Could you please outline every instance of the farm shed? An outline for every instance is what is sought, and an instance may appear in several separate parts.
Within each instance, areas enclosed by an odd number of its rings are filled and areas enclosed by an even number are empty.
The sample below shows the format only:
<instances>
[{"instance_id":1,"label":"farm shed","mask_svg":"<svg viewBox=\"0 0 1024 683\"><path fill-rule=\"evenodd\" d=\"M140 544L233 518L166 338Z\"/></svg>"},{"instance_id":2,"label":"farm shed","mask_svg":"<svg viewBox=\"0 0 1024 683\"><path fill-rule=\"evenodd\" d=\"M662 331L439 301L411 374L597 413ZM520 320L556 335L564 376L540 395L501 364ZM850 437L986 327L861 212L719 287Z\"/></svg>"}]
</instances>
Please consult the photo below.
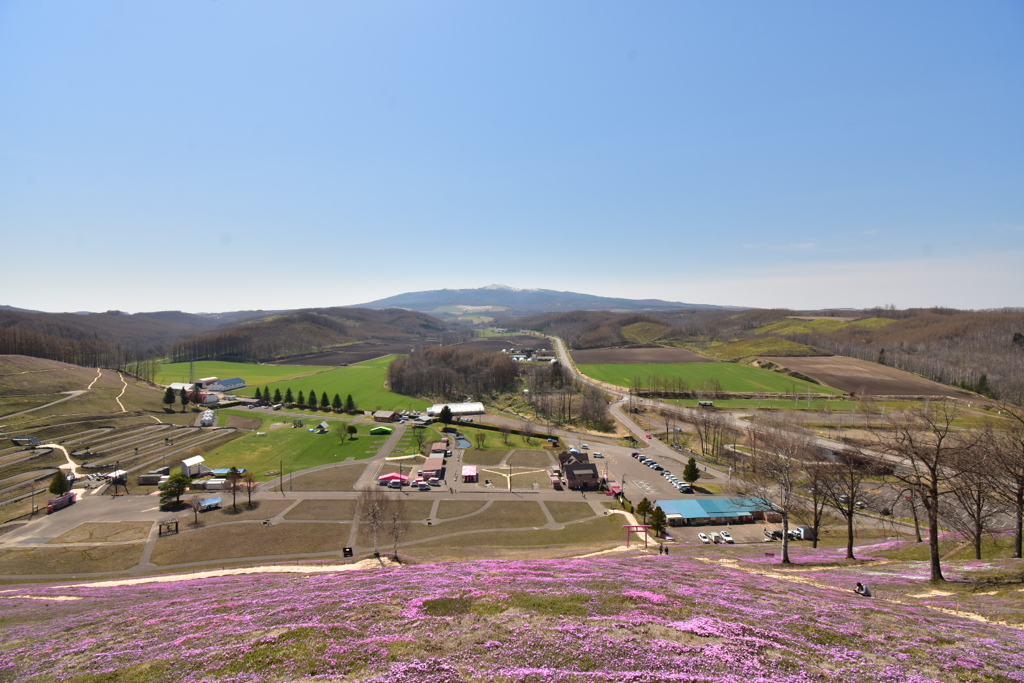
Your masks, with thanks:
<instances>
[{"instance_id":1,"label":"farm shed","mask_svg":"<svg viewBox=\"0 0 1024 683\"><path fill-rule=\"evenodd\" d=\"M444 457L429 457L426 461L421 469L422 476L427 477L432 477L437 476L439 477L444 468Z\"/></svg>"},{"instance_id":2,"label":"farm shed","mask_svg":"<svg viewBox=\"0 0 1024 683\"><path fill-rule=\"evenodd\" d=\"M191 458L188 458L182 461L182 473L189 478L199 477L211 474L213 470L202 463L206 460L200 454Z\"/></svg>"},{"instance_id":3,"label":"farm shed","mask_svg":"<svg viewBox=\"0 0 1024 683\"><path fill-rule=\"evenodd\" d=\"M393 433L393 428L384 426L376 426L370 430L370 435L389 435Z\"/></svg>"},{"instance_id":4,"label":"farm shed","mask_svg":"<svg viewBox=\"0 0 1024 683\"><path fill-rule=\"evenodd\" d=\"M600 486L600 479L597 466L591 463L577 463L564 466L564 472L569 490L597 490Z\"/></svg>"},{"instance_id":5,"label":"farm shed","mask_svg":"<svg viewBox=\"0 0 1024 683\"><path fill-rule=\"evenodd\" d=\"M451 411L453 417L482 414L485 412L483 404L479 402L473 402L471 403L460 403L436 404L427 409L427 414L431 416L438 416L443 408L447 405Z\"/></svg>"},{"instance_id":6,"label":"farm shed","mask_svg":"<svg viewBox=\"0 0 1024 683\"><path fill-rule=\"evenodd\" d=\"M218 468L214 469L212 473L214 477L227 477L230 473L230 468ZM244 475L248 469L245 468L237 468L238 473Z\"/></svg>"},{"instance_id":7,"label":"farm shed","mask_svg":"<svg viewBox=\"0 0 1024 683\"><path fill-rule=\"evenodd\" d=\"M463 483L476 483L478 480L478 470L477 466L471 465L466 465L462 467L461 475Z\"/></svg>"},{"instance_id":8,"label":"farm shed","mask_svg":"<svg viewBox=\"0 0 1024 683\"><path fill-rule=\"evenodd\" d=\"M206 389L219 392L232 391L246 387L245 381L241 378L235 377L237 378L226 379L217 381L205 386Z\"/></svg>"},{"instance_id":9,"label":"farm shed","mask_svg":"<svg viewBox=\"0 0 1024 683\"><path fill-rule=\"evenodd\" d=\"M191 393L194 388L196 384L190 383L175 382L168 385L175 395L180 395L181 390L185 390L186 394Z\"/></svg>"},{"instance_id":10,"label":"farm shed","mask_svg":"<svg viewBox=\"0 0 1024 683\"><path fill-rule=\"evenodd\" d=\"M665 512L671 526L692 526L715 525L734 523L749 523L764 517L765 502L747 498L710 498L706 499L668 500L655 501L655 505L659 507Z\"/></svg>"},{"instance_id":11,"label":"farm shed","mask_svg":"<svg viewBox=\"0 0 1024 683\"><path fill-rule=\"evenodd\" d=\"M199 388L208 388L219 381L219 378L215 377L207 377L199 380L196 383Z\"/></svg>"},{"instance_id":12,"label":"farm shed","mask_svg":"<svg viewBox=\"0 0 1024 683\"><path fill-rule=\"evenodd\" d=\"M373 419L377 422L393 422L399 419L399 413L392 411L380 410L373 413Z\"/></svg>"},{"instance_id":13,"label":"farm shed","mask_svg":"<svg viewBox=\"0 0 1024 683\"><path fill-rule=\"evenodd\" d=\"M221 478L214 478L206 481L206 490L219 490L228 489L230 485L227 479Z\"/></svg>"}]
</instances>

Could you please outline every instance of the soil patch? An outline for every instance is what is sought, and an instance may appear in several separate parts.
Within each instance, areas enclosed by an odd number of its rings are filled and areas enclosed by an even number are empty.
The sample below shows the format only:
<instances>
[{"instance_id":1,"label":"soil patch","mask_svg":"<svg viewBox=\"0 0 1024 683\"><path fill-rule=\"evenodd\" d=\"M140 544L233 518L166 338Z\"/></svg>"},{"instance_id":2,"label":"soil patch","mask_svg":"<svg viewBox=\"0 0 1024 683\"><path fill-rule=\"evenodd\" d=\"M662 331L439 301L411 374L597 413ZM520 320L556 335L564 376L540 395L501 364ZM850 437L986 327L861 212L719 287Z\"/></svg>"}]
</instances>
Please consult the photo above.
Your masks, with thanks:
<instances>
[{"instance_id":1,"label":"soil patch","mask_svg":"<svg viewBox=\"0 0 1024 683\"><path fill-rule=\"evenodd\" d=\"M110 543L142 540L147 537L152 527L152 522L137 522L101 523L83 523L48 542L52 544L75 543Z\"/></svg>"},{"instance_id":2,"label":"soil patch","mask_svg":"<svg viewBox=\"0 0 1024 683\"><path fill-rule=\"evenodd\" d=\"M474 501L462 501L442 500L438 506L437 519L445 519L467 515L477 512L482 509L486 502Z\"/></svg>"},{"instance_id":3,"label":"soil patch","mask_svg":"<svg viewBox=\"0 0 1024 683\"><path fill-rule=\"evenodd\" d=\"M334 365L339 366L349 365L393 354L408 354L411 350L422 346L424 342L417 340L397 340L375 339L344 347L331 351L295 358L277 360L272 364L289 365L326 366Z\"/></svg>"},{"instance_id":4,"label":"soil patch","mask_svg":"<svg viewBox=\"0 0 1024 683\"><path fill-rule=\"evenodd\" d=\"M227 421L227 426L248 430L254 430L260 428L262 423L262 419L230 415L229 414Z\"/></svg>"},{"instance_id":5,"label":"soil patch","mask_svg":"<svg viewBox=\"0 0 1024 683\"><path fill-rule=\"evenodd\" d=\"M125 570L135 566L141 559L144 543L140 542L131 544L76 547L56 546L6 550L0 553L0 575L74 574L88 572L101 572Z\"/></svg>"},{"instance_id":6,"label":"soil patch","mask_svg":"<svg viewBox=\"0 0 1024 683\"><path fill-rule=\"evenodd\" d=\"M199 517L200 521L209 524L213 524L232 521L261 520L278 515L291 504L291 501L283 500L274 500L254 501L251 509L249 508L244 495L239 495L237 503L237 511L233 511L231 502L230 493L219 492L222 500L222 508L200 513ZM180 520L190 522L194 521L194 516L189 509L176 513Z\"/></svg>"},{"instance_id":7,"label":"soil patch","mask_svg":"<svg viewBox=\"0 0 1024 683\"><path fill-rule=\"evenodd\" d=\"M961 398L973 398L973 394L897 369L863 360L840 356L822 357L764 357L760 360L769 361L811 377L826 384L855 395L894 396L947 396Z\"/></svg>"},{"instance_id":8,"label":"soil patch","mask_svg":"<svg viewBox=\"0 0 1024 683\"><path fill-rule=\"evenodd\" d=\"M290 483L286 480L284 485L286 490L307 491L352 491L356 481L366 468L366 463L343 465L318 470L292 478Z\"/></svg>"},{"instance_id":9,"label":"soil patch","mask_svg":"<svg viewBox=\"0 0 1024 683\"><path fill-rule=\"evenodd\" d=\"M356 500L304 500L286 514L284 519L293 520L315 520L348 521L354 519L356 508Z\"/></svg>"},{"instance_id":10,"label":"soil patch","mask_svg":"<svg viewBox=\"0 0 1024 683\"><path fill-rule=\"evenodd\" d=\"M556 522L562 523L594 517L595 515L593 508L587 503L577 502L545 502L545 505Z\"/></svg>"},{"instance_id":11,"label":"soil patch","mask_svg":"<svg viewBox=\"0 0 1024 683\"><path fill-rule=\"evenodd\" d=\"M255 523L244 525L223 525L185 532L157 540L151 560L156 564L163 565L247 557L271 556L339 551L347 544L350 529L348 525L298 522L268 526Z\"/></svg>"},{"instance_id":12,"label":"soil patch","mask_svg":"<svg viewBox=\"0 0 1024 683\"><path fill-rule=\"evenodd\" d=\"M459 348L476 350L493 353L512 350L519 350L526 348L554 350L554 346L550 339L527 335L514 335L510 336L483 338L475 338L470 341L458 344Z\"/></svg>"},{"instance_id":13,"label":"soil patch","mask_svg":"<svg viewBox=\"0 0 1024 683\"><path fill-rule=\"evenodd\" d=\"M553 466L553 459L549 452L529 450L519 450L512 454L505 463L514 467L526 467L545 468Z\"/></svg>"},{"instance_id":14,"label":"soil patch","mask_svg":"<svg viewBox=\"0 0 1024 683\"><path fill-rule=\"evenodd\" d=\"M715 362L715 359L704 356L688 349L678 348L604 348L572 351L573 360L578 364L626 364Z\"/></svg>"}]
</instances>

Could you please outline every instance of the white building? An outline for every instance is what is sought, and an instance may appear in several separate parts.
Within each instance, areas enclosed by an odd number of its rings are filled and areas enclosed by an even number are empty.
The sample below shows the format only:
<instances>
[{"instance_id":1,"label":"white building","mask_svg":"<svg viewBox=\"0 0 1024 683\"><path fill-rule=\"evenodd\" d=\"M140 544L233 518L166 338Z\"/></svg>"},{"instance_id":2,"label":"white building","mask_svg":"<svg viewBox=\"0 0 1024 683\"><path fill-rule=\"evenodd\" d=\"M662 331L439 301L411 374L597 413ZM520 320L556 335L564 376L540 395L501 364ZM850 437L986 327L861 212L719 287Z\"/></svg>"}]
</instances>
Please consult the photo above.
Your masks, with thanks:
<instances>
[{"instance_id":1,"label":"white building","mask_svg":"<svg viewBox=\"0 0 1024 683\"><path fill-rule=\"evenodd\" d=\"M483 404L479 402L474 402L470 403L458 403L436 404L427 409L427 414L431 416L439 416L442 409L447 405L451 411L453 417L459 417L469 415L473 415L484 414L485 410Z\"/></svg>"}]
</instances>

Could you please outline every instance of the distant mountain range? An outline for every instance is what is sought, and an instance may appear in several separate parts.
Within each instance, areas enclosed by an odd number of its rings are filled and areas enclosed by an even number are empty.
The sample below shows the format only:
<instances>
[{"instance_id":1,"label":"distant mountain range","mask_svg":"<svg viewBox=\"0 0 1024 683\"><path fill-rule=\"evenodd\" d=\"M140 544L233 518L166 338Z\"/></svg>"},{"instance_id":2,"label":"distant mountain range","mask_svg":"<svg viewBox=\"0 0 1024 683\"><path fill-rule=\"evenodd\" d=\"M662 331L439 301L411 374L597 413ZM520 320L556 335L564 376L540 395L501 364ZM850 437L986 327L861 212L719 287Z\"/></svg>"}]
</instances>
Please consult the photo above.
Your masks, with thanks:
<instances>
[{"instance_id":1,"label":"distant mountain range","mask_svg":"<svg viewBox=\"0 0 1024 683\"><path fill-rule=\"evenodd\" d=\"M358 305L362 308L400 308L429 313L488 313L507 312L517 314L579 310L624 311L659 311L685 309L720 309L725 307L650 299L639 300L605 297L581 293L543 289L521 289L500 285L471 289L446 289L406 293Z\"/></svg>"}]
</instances>

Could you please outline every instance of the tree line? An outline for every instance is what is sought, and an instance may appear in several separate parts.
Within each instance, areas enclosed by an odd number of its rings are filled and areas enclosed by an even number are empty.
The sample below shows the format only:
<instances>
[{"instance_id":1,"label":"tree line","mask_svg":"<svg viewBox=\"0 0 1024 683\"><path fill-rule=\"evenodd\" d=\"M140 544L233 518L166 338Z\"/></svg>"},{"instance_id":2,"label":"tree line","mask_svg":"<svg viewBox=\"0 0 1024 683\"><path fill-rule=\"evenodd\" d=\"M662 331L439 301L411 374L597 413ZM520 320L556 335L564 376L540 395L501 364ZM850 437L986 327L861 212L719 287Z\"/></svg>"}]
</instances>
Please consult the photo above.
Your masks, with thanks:
<instances>
[{"instance_id":1,"label":"tree line","mask_svg":"<svg viewBox=\"0 0 1024 683\"><path fill-rule=\"evenodd\" d=\"M392 391L407 395L429 397L446 401L460 401L472 396L475 400L516 390L521 367L506 354L486 352L449 346L435 346L416 350L410 356L396 360L389 366L387 376L388 385Z\"/></svg>"},{"instance_id":2,"label":"tree line","mask_svg":"<svg viewBox=\"0 0 1024 683\"><path fill-rule=\"evenodd\" d=\"M967 429L955 425L964 415L959 407L951 403L940 403L888 415L885 424L873 431L874 441L870 447L847 446L836 452L823 449L812 433L789 422L756 418L748 426L745 448L725 449L721 439L729 430L713 412L691 416L706 454L716 453L730 468L734 492L764 503L764 511L780 515L783 529L782 563L789 563L788 533L792 520L799 520L814 529L815 539L827 511L840 515L847 527L846 558L854 559L854 520L869 488L877 489L882 481L892 493L892 500L879 511L895 526L899 517L910 517L917 541L923 543L922 526L927 528L931 580L943 581L940 540L942 530L951 529L972 545L976 559L982 559L984 539L1002 534L1007 519L1012 523L1013 558L1021 558L1024 541L1024 411L1003 405L1005 419L993 420L980 429Z\"/></svg>"}]
</instances>

